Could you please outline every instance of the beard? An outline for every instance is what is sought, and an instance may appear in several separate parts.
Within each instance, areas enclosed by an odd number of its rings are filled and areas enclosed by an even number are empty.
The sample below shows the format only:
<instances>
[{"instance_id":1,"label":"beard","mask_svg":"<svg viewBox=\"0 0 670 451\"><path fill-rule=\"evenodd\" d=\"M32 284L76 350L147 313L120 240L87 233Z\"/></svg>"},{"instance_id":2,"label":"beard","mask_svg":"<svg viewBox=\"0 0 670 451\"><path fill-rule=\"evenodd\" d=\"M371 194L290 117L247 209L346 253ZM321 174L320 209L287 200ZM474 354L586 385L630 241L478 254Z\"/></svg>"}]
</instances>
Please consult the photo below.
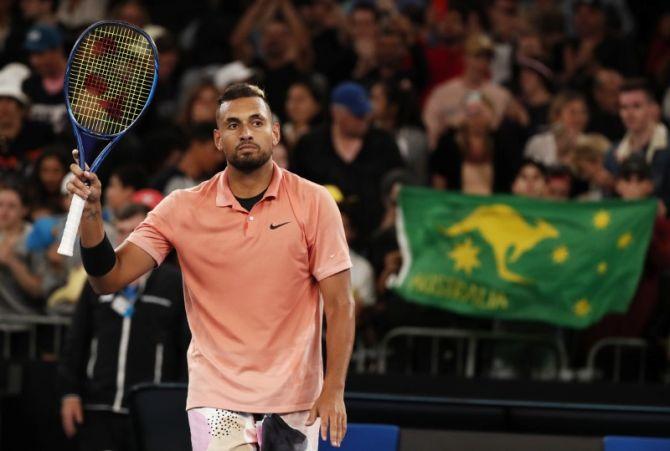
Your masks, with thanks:
<instances>
[{"instance_id":1,"label":"beard","mask_svg":"<svg viewBox=\"0 0 670 451\"><path fill-rule=\"evenodd\" d=\"M261 167L271 158L272 152L270 151L262 151L259 146L259 151L252 154L247 154L241 155L239 151L236 149L231 158L228 159L228 163L236 169L245 173L250 173Z\"/></svg>"}]
</instances>

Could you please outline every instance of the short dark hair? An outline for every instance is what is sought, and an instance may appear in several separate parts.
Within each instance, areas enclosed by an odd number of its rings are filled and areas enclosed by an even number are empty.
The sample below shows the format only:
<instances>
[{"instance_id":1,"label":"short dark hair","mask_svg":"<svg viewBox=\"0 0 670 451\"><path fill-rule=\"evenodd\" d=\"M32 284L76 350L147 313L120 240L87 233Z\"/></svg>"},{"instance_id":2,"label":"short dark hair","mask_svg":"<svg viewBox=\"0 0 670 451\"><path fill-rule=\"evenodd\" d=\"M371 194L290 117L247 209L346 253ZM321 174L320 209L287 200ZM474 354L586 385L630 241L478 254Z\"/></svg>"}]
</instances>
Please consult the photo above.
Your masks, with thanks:
<instances>
[{"instance_id":1,"label":"short dark hair","mask_svg":"<svg viewBox=\"0 0 670 451\"><path fill-rule=\"evenodd\" d=\"M116 216L116 220L126 220L138 215L142 215L144 217L148 214L150 210L148 206L138 203L131 203L126 205L120 210Z\"/></svg>"},{"instance_id":2,"label":"short dark hair","mask_svg":"<svg viewBox=\"0 0 670 451\"><path fill-rule=\"evenodd\" d=\"M536 168L540 172L542 176L546 179L548 175L548 169L544 164L539 161L532 158L524 158L521 162L518 168L517 173L517 177L522 169L527 166L532 166Z\"/></svg>"},{"instance_id":3,"label":"short dark hair","mask_svg":"<svg viewBox=\"0 0 670 451\"><path fill-rule=\"evenodd\" d=\"M124 165L116 168L111 172L111 176L116 176L124 187L128 187L129 186L136 190L142 189L146 186L147 174L140 166L134 165Z\"/></svg>"},{"instance_id":4,"label":"short dark hair","mask_svg":"<svg viewBox=\"0 0 670 451\"><path fill-rule=\"evenodd\" d=\"M642 91L648 97L649 101L654 102L656 101L655 93L650 84L645 78L633 78L625 80L620 90L620 93L630 92L637 91Z\"/></svg>"},{"instance_id":5,"label":"short dark hair","mask_svg":"<svg viewBox=\"0 0 670 451\"><path fill-rule=\"evenodd\" d=\"M266 98L265 92L258 86L253 84L241 82L242 83L234 83L225 88L218 100L219 107L222 103L242 98L256 97L262 99L267 106L270 113L270 117L272 118L272 110ZM217 108L217 119L219 112Z\"/></svg>"}]
</instances>

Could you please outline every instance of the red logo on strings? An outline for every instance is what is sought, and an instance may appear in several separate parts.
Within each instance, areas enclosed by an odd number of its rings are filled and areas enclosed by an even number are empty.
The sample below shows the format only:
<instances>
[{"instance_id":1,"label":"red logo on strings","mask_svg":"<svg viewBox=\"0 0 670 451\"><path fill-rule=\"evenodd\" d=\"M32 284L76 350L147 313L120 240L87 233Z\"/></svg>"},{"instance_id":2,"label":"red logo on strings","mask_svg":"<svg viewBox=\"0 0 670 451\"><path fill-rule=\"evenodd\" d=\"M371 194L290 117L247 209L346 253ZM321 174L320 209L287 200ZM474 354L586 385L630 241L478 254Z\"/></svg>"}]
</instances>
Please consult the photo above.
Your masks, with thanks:
<instances>
[{"instance_id":1,"label":"red logo on strings","mask_svg":"<svg viewBox=\"0 0 670 451\"><path fill-rule=\"evenodd\" d=\"M96 74L90 73L85 77L84 86L87 91L91 94L98 96L102 96L107 90L107 84L104 78Z\"/></svg>"}]
</instances>

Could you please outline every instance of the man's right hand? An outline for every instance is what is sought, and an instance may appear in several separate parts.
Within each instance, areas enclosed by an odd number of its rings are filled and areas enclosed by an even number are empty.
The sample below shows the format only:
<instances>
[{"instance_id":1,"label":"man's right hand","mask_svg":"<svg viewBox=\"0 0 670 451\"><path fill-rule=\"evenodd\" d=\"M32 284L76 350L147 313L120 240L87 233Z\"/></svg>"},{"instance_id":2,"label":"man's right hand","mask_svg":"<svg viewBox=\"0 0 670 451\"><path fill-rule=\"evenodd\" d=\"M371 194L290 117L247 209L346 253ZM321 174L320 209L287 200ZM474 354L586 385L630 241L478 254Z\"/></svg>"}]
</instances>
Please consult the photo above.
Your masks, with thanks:
<instances>
[{"instance_id":1,"label":"man's right hand","mask_svg":"<svg viewBox=\"0 0 670 451\"><path fill-rule=\"evenodd\" d=\"M62 399L61 406L61 418L64 431L67 437L70 438L76 434L77 430L77 425L83 424L83 409L81 399L77 396L67 396Z\"/></svg>"},{"instance_id":2,"label":"man's right hand","mask_svg":"<svg viewBox=\"0 0 670 451\"><path fill-rule=\"evenodd\" d=\"M102 209L101 204L101 194L102 190L101 183L97 176L93 173L87 170L80 168L78 164L74 163L70 165L70 170L75 176L66 186L69 192L82 198L87 201L83 211L85 212L93 210L98 211ZM74 160L78 162L78 152L76 149L72 152Z\"/></svg>"}]
</instances>

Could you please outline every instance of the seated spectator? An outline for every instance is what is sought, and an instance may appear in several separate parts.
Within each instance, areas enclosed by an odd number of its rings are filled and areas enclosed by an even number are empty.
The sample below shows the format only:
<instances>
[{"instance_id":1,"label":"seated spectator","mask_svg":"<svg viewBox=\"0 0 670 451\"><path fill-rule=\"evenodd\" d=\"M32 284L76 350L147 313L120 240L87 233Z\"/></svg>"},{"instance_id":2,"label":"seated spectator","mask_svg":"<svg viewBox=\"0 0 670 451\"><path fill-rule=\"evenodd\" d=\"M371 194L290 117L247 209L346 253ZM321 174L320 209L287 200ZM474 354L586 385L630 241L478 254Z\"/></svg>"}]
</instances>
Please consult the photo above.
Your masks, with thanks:
<instances>
[{"instance_id":1,"label":"seated spectator","mask_svg":"<svg viewBox=\"0 0 670 451\"><path fill-rule=\"evenodd\" d=\"M531 137L526 146L524 153L526 157L533 159L549 167L559 165L569 165L576 140L585 130L588 119L588 111L586 102L583 96L579 93L571 91L565 91L558 94L552 101L549 114L551 125L549 130Z\"/></svg>"},{"instance_id":2,"label":"seated spectator","mask_svg":"<svg viewBox=\"0 0 670 451\"><path fill-rule=\"evenodd\" d=\"M40 259L26 249L26 238L31 230L31 225L24 220L27 213L26 197L18 186L0 185L0 312L18 314L35 314L41 307L42 300L41 279L38 274L41 263Z\"/></svg>"},{"instance_id":3,"label":"seated spectator","mask_svg":"<svg viewBox=\"0 0 670 451\"><path fill-rule=\"evenodd\" d=\"M621 117L626 129L626 134L621 142L616 145L607 155L605 159L605 167L610 174L616 177L619 172L621 163L633 154L642 154L650 166L651 178L654 188L654 194L665 202L666 206L670 204L670 144L667 127L658 120L658 106L649 85L643 80L630 80L623 85L619 96L619 109ZM604 185L611 187L611 183L607 183L607 177L603 176Z\"/></svg>"},{"instance_id":4,"label":"seated spectator","mask_svg":"<svg viewBox=\"0 0 670 451\"><path fill-rule=\"evenodd\" d=\"M605 315L598 323L585 330L582 335L582 341L585 351L600 339L607 337L643 337L653 317L654 312L659 302L659 282L661 273L670 267L670 221L666 216L666 206L659 201L659 210L654 225L652 237L647 254L643 272L636 292L626 312ZM644 155L639 153L628 156L621 164L614 184L616 193L622 199L631 201L649 198L654 196L654 183L652 177L653 171Z\"/></svg>"},{"instance_id":5,"label":"seated spectator","mask_svg":"<svg viewBox=\"0 0 670 451\"><path fill-rule=\"evenodd\" d=\"M16 173L20 172L42 152L45 146L53 141L53 134L49 125L28 119L29 99L21 90L20 85L21 76L27 75L27 69L21 65L11 64L0 71L0 174L12 172Z\"/></svg>"},{"instance_id":6,"label":"seated spectator","mask_svg":"<svg viewBox=\"0 0 670 451\"><path fill-rule=\"evenodd\" d=\"M396 142L406 166L413 171L423 184L428 184L428 169L429 149L426 135L419 122L419 114L414 92L409 89L403 89L394 84L380 82L374 83L371 89L372 119L375 126L394 135Z\"/></svg>"},{"instance_id":7,"label":"seated spectator","mask_svg":"<svg viewBox=\"0 0 670 451\"><path fill-rule=\"evenodd\" d=\"M29 114L31 119L49 124L56 135L64 131L66 123L66 110L63 92L67 61L64 52L62 35L57 27L46 25L35 25L26 33L25 48L29 53L29 61L33 74L22 83L23 92L31 99L31 106Z\"/></svg>"},{"instance_id":8,"label":"seated spectator","mask_svg":"<svg viewBox=\"0 0 670 451\"><path fill-rule=\"evenodd\" d=\"M547 170L542 164L530 159L526 159L522 164L516 176L512 185L512 192L514 195L534 198L544 198L547 194Z\"/></svg>"},{"instance_id":9,"label":"seated spectator","mask_svg":"<svg viewBox=\"0 0 670 451\"><path fill-rule=\"evenodd\" d=\"M182 102L182 109L178 122L186 129L198 123L210 123L215 121L215 117L218 106L219 91L212 81L208 80L204 80L190 89Z\"/></svg>"},{"instance_id":10,"label":"seated spectator","mask_svg":"<svg viewBox=\"0 0 670 451\"><path fill-rule=\"evenodd\" d=\"M112 218L115 218L122 209L133 202L135 193L145 187L147 177L145 171L139 166L126 165L113 169L104 190L105 206L109 211Z\"/></svg>"},{"instance_id":11,"label":"seated spectator","mask_svg":"<svg viewBox=\"0 0 670 451\"><path fill-rule=\"evenodd\" d=\"M477 93L472 93L466 101L467 105L466 116L461 126L456 129L448 129L440 139L437 148L431 156L430 165L432 186L437 189L444 189L460 191L466 194L488 195L494 192L508 192L514 175L513 155L505 155L505 150L501 147L494 130L494 108L490 101Z\"/></svg>"},{"instance_id":12,"label":"seated spectator","mask_svg":"<svg viewBox=\"0 0 670 451\"><path fill-rule=\"evenodd\" d=\"M300 138L308 132L315 126L323 122L324 116L324 87L315 79L306 77L293 83L288 90L285 108L287 119L282 125L282 138L289 149L292 149Z\"/></svg>"},{"instance_id":13,"label":"seated spectator","mask_svg":"<svg viewBox=\"0 0 670 451\"><path fill-rule=\"evenodd\" d=\"M518 93L521 104L527 111L529 118L528 128L530 133L537 133L549 123L549 110L552 97L553 81L553 72L541 61L524 57L520 57L517 62L519 67L518 82Z\"/></svg>"},{"instance_id":14,"label":"seated spectator","mask_svg":"<svg viewBox=\"0 0 670 451\"><path fill-rule=\"evenodd\" d=\"M63 429L68 437L77 436L81 449L91 450L96 449L132 450L134 446L128 410L128 394L130 387L145 382L186 381L185 354L190 337L184 311L180 271L168 264L163 264L114 294L100 296L87 284L77 304L58 369L59 387L62 394L61 405L61 418ZM145 217L148 209L142 205L130 204L119 213L115 225L118 235L117 244L121 244Z\"/></svg>"},{"instance_id":15,"label":"seated spectator","mask_svg":"<svg viewBox=\"0 0 670 451\"><path fill-rule=\"evenodd\" d=\"M291 168L298 174L318 184L331 184L339 187L347 198L355 197L356 207L352 217L353 222L358 231L361 242L365 241L379 224L383 211L379 189L381 179L390 169L403 167L402 159L392 136L388 133L370 125L371 107L368 94L362 86L351 82L346 82L336 86L331 95L331 122L318 127L303 137L297 144L292 155Z\"/></svg>"},{"instance_id":16,"label":"seated spectator","mask_svg":"<svg viewBox=\"0 0 670 451\"><path fill-rule=\"evenodd\" d=\"M581 200L598 200L602 199L604 194L602 189L603 183L602 177L607 173L603 170L604 157L606 153L611 147L610 141L602 135L594 133L589 133L579 137L576 142L572 159L571 168L575 178L575 185L573 188L572 197L576 196Z\"/></svg>"},{"instance_id":17,"label":"seated spectator","mask_svg":"<svg viewBox=\"0 0 670 451\"><path fill-rule=\"evenodd\" d=\"M30 203L30 211L29 215L32 221L44 216L58 215L64 213L62 202L61 189L62 181L68 170L68 162L65 155L59 147L46 150L41 154L35 162L31 176L31 180L28 186Z\"/></svg>"},{"instance_id":18,"label":"seated spectator","mask_svg":"<svg viewBox=\"0 0 670 451\"><path fill-rule=\"evenodd\" d=\"M561 165L557 165L547 168L547 185L546 198L549 199L563 201L570 199L573 191L574 179L573 173L569 167Z\"/></svg>"},{"instance_id":19,"label":"seated spectator","mask_svg":"<svg viewBox=\"0 0 670 451\"><path fill-rule=\"evenodd\" d=\"M596 74L593 83L592 95L593 101L590 113L590 117L587 129L588 131L602 134L612 141L620 141L625 133L625 129L619 114L619 94L624 81L623 77L616 71L608 69L599 69Z\"/></svg>"},{"instance_id":20,"label":"seated spectator","mask_svg":"<svg viewBox=\"0 0 670 451\"><path fill-rule=\"evenodd\" d=\"M284 107L286 103L287 91L291 84L299 78L301 73L311 67L312 57L309 33L292 2L285 0L273 0L269 2L257 0L249 6L231 36L231 45L237 59L258 69L262 74L262 84L269 104L282 120L286 118ZM259 51L255 52L249 41L254 29L261 32ZM274 18L276 13L281 13L282 21Z\"/></svg>"},{"instance_id":21,"label":"seated spectator","mask_svg":"<svg viewBox=\"0 0 670 451\"><path fill-rule=\"evenodd\" d=\"M215 123L204 122L194 125L190 131L190 142L184 154L177 165L166 169L157 175L151 184L151 186L166 195L177 189L185 189L193 187L216 172L225 161L225 155L216 148L213 138L213 131L216 127Z\"/></svg>"},{"instance_id":22,"label":"seated spectator","mask_svg":"<svg viewBox=\"0 0 670 451\"><path fill-rule=\"evenodd\" d=\"M463 76L448 81L436 87L430 94L424 107L422 116L427 132L431 148L435 148L440 137L446 128L453 127L458 127L463 123L466 113L466 100L473 90L490 99L493 109L493 127L497 128L504 116L511 101L511 96L507 89L488 80L494 50L492 41L486 35L473 35L468 38L465 48L466 52L465 69Z\"/></svg>"}]
</instances>

